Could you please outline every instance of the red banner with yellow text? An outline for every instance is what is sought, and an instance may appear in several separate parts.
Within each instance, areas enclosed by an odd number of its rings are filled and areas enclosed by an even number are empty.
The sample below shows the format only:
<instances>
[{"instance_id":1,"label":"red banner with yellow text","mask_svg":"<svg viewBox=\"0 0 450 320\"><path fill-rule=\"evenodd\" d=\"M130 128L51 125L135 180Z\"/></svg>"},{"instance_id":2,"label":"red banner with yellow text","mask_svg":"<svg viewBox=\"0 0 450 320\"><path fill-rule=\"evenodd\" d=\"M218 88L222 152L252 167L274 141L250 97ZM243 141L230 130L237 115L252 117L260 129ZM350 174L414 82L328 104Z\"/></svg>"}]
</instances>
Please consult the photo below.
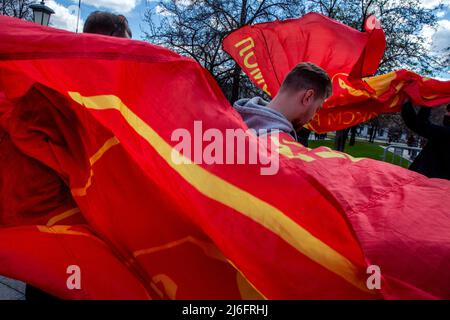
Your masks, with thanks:
<instances>
[{"instance_id":1,"label":"red banner with yellow text","mask_svg":"<svg viewBox=\"0 0 450 320\"><path fill-rule=\"evenodd\" d=\"M373 76L377 70L385 49L385 35L378 20L372 15L365 21L365 32L361 32L316 13L310 13L300 18L259 24L243 27L233 32L224 39L223 48L236 61L251 80L269 95L273 96L277 93L284 78L295 65L301 62L313 62L327 71L332 79L333 95L325 102L324 106L306 127L320 133L348 128L376 117L381 113L398 112L406 99L411 99L414 103L431 107L450 102L450 81L441 81L425 78L406 70L401 70L378 76Z\"/></svg>"}]
</instances>

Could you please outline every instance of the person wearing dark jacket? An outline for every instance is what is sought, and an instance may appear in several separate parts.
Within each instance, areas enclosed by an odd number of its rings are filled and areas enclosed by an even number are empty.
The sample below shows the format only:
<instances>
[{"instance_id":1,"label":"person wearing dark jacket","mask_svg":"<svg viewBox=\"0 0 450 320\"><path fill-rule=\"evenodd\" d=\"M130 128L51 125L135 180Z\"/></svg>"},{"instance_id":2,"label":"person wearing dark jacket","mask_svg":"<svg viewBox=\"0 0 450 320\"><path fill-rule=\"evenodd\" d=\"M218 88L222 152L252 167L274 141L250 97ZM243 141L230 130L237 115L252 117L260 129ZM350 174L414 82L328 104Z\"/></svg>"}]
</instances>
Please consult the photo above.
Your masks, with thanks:
<instances>
[{"instance_id":1,"label":"person wearing dark jacket","mask_svg":"<svg viewBox=\"0 0 450 320\"><path fill-rule=\"evenodd\" d=\"M404 121L408 128L428 140L423 149L408 169L422 174L430 178L438 178L450 180L450 105L447 106L447 111L442 126L430 123L429 119L431 108L425 107L421 107L417 115L411 102L408 102L403 105L401 114Z\"/></svg>"}]
</instances>

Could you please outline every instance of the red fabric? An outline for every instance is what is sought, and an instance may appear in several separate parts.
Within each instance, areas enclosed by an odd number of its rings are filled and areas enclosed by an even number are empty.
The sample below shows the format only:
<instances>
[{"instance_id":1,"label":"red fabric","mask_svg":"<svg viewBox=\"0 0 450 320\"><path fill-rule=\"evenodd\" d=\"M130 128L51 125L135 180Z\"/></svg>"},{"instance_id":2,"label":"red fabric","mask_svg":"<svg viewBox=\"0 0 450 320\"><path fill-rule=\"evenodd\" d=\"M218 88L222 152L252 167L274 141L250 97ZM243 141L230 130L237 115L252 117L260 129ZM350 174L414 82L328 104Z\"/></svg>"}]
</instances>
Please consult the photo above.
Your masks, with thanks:
<instances>
[{"instance_id":1,"label":"red fabric","mask_svg":"<svg viewBox=\"0 0 450 320\"><path fill-rule=\"evenodd\" d=\"M56 228L49 230L44 227L29 226L1 229L0 233L1 251L0 249L1 272L11 277L20 279L34 286L40 287L57 296L64 299L149 299L147 291L135 273L130 273L129 268L122 264L107 245L92 233L88 226L79 225L75 227L67 227L66 234L60 233L60 229ZM81 272L81 290L68 290L66 284L69 274L67 270L70 265L79 265Z\"/></svg>"},{"instance_id":2,"label":"red fabric","mask_svg":"<svg viewBox=\"0 0 450 320\"><path fill-rule=\"evenodd\" d=\"M385 48L385 36L378 20L373 16L369 17L365 23L365 32L361 32L316 13L310 13L300 18L246 26L234 31L223 40L223 47L257 86L273 96L277 93L282 82L289 71L300 62L313 62L326 70L332 79L333 95L325 101L324 106L306 127L320 133L348 128L371 119L382 113L398 112L407 98L411 99L414 103L431 107L450 102L450 81L445 82L425 78L406 70L400 70L383 75L371 77L376 73Z\"/></svg>"},{"instance_id":3,"label":"red fabric","mask_svg":"<svg viewBox=\"0 0 450 320\"><path fill-rule=\"evenodd\" d=\"M325 69L331 77L338 73L345 73L357 78L373 75L376 71L385 49L385 40L384 33L375 17L371 16L365 26L367 32L360 32L345 25L317 13L309 13L300 18L259 24L243 27L233 32L224 39L223 47L259 87L272 95L276 94L286 74L298 63L306 61L314 63Z\"/></svg>"},{"instance_id":4,"label":"red fabric","mask_svg":"<svg viewBox=\"0 0 450 320\"><path fill-rule=\"evenodd\" d=\"M2 123L13 144L23 155L38 161L67 185L84 221L68 221L63 217L54 224L21 221L19 226L0 228L0 274L24 280L63 298L123 299L202 299L227 298L311 299L448 298L450 260L448 256L450 228L448 207L450 181L426 178L395 166L367 159L357 160L325 148L307 150L287 136L272 137L280 157L279 173L271 176L260 175L261 165L175 164L170 156L176 144L171 138L175 129L184 128L193 134L194 121L201 120L204 129L215 128L224 133L226 129L246 129L243 121L228 103L211 76L196 63L162 48L141 42L93 35L75 35L0 16L0 88L8 101L8 121ZM368 290L366 268L370 264L379 264L383 277L381 290ZM69 290L66 285L68 264L81 267L81 290ZM30 175L19 175L11 184L26 184ZM411 260L421 251L421 263L412 265ZM252 137L249 144L254 145L260 141ZM18 85L9 79L21 80Z\"/></svg>"},{"instance_id":5,"label":"red fabric","mask_svg":"<svg viewBox=\"0 0 450 320\"><path fill-rule=\"evenodd\" d=\"M325 132L347 128L369 120L376 117L382 113L400 112L402 104L409 98L414 104L431 107L439 106L450 102L450 81L439 81L434 79L424 78L419 75L407 70L400 70L377 76L360 79L351 79L347 76L338 74L333 79L333 95L325 102L324 107L317 113L312 121L308 125L310 129L319 132Z\"/></svg>"},{"instance_id":6,"label":"red fabric","mask_svg":"<svg viewBox=\"0 0 450 320\"><path fill-rule=\"evenodd\" d=\"M19 226L25 224L45 224L55 214L59 214L76 206L65 183L57 176L53 170L47 167L34 158L28 156L19 150L11 139L8 133L5 131L0 143L0 157L2 164L0 168L0 224L4 226ZM5 116L1 119L6 120L9 118Z\"/></svg>"}]
</instances>

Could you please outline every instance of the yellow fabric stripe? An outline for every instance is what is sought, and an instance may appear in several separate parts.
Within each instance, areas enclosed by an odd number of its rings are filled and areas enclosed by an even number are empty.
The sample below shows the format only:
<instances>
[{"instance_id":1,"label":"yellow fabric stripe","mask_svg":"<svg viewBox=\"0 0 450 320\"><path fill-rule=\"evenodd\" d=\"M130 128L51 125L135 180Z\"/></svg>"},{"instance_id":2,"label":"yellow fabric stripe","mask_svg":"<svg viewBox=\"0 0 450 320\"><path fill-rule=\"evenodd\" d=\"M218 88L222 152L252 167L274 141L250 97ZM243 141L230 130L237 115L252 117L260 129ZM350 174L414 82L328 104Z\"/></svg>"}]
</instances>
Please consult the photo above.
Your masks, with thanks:
<instances>
[{"instance_id":1,"label":"yellow fabric stripe","mask_svg":"<svg viewBox=\"0 0 450 320\"><path fill-rule=\"evenodd\" d=\"M119 144L119 140L114 136L106 141L103 145L90 159L90 164L93 165L94 165L96 161L97 161L102 157L104 153L110 149L112 147L118 144Z\"/></svg>"},{"instance_id":2,"label":"yellow fabric stripe","mask_svg":"<svg viewBox=\"0 0 450 320\"><path fill-rule=\"evenodd\" d=\"M191 236L188 236L181 239L176 240L159 246L143 249L138 250L133 253L133 256L136 257L143 255L151 254L157 252L169 249L181 245L185 243L191 243L196 245L203 250L204 253L209 257L225 262L227 262L227 260L216 246L212 243L208 243L197 239Z\"/></svg>"},{"instance_id":3,"label":"yellow fabric stripe","mask_svg":"<svg viewBox=\"0 0 450 320\"><path fill-rule=\"evenodd\" d=\"M235 269L236 269L237 273L247 282L256 293L256 294L260 296L260 298L264 300L268 300L268 298L264 295L248 280L244 274L231 260L227 259L228 263ZM240 285L238 282L238 286ZM242 297L242 293L241 291L241 295ZM239 290L241 290L240 288Z\"/></svg>"},{"instance_id":4,"label":"yellow fabric stripe","mask_svg":"<svg viewBox=\"0 0 450 320\"><path fill-rule=\"evenodd\" d=\"M46 225L48 227L50 227L54 225L60 221L76 214L80 212L79 208L73 208L71 209L66 211L60 214L55 216L50 219L49 220Z\"/></svg>"},{"instance_id":5,"label":"yellow fabric stripe","mask_svg":"<svg viewBox=\"0 0 450 320\"><path fill-rule=\"evenodd\" d=\"M144 139L148 142L165 161L188 182L202 194L223 204L241 213L277 235L310 259L336 274L363 291L370 292L365 285L365 279L361 279L357 268L345 257L314 236L276 208L246 191L239 188L195 164L175 164L171 159L172 147L147 124L128 108L116 95L104 95L85 97L76 92L68 92L69 96L78 103L90 109L101 110L113 109L119 111L128 124ZM181 158L185 159L183 155L177 154Z\"/></svg>"},{"instance_id":6,"label":"yellow fabric stripe","mask_svg":"<svg viewBox=\"0 0 450 320\"><path fill-rule=\"evenodd\" d=\"M50 233L68 235L73 235L86 236L98 240L96 237L89 233L79 231L71 230L72 226L68 225L56 225L51 227L39 225L36 225L37 229L41 232L46 233Z\"/></svg>"},{"instance_id":7,"label":"yellow fabric stripe","mask_svg":"<svg viewBox=\"0 0 450 320\"><path fill-rule=\"evenodd\" d=\"M242 282L247 281L249 286L259 294L262 298L267 300L234 264L230 260L223 256L220 250L212 243L205 242L197 239L191 236L187 236L187 237L166 243L166 244L149 248L137 250L133 252L133 256L137 258L137 257L154 253L169 249L181 245L185 243L192 243L200 247L208 257L219 260L223 262L228 263L237 271L240 276L238 281L238 285L245 287ZM132 260L127 263L131 264ZM248 288L245 292L249 292Z\"/></svg>"},{"instance_id":8,"label":"yellow fabric stripe","mask_svg":"<svg viewBox=\"0 0 450 320\"><path fill-rule=\"evenodd\" d=\"M92 169L92 167L104 154L107 151L112 147L118 144L119 144L119 140L114 136L106 141L98 151L89 159L91 167L90 171L90 175L87 182L84 187L78 188L73 188L72 187L71 192L73 196L85 196L87 193L87 189L91 186L94 173Z\"/></svg>"},{"instance_id":9,"label":"yellow fabric stripe","mask_svg":"<svg viewBox=\"0 0 450 320\"><path fill-rule=\"evenodd\" d=\"M37 228L39 232L46 233L64 235L77 236L81 236L88 237L103 244L104 244L103 241L98 238L92 234L87 232L72 230L72 226L68 225L58 225L50 226L36 225L36 229ZM149 300L152 300L152 298L148 293L145 287L141 286L146 296Z\"/></svg>"},{"instance_id":10,"label":"yellow fabric stripe","mask_svg":"<svg viewBox=\"0 0 450 320\"><path fill-rule=\"evenodd\" d=\"M322 152L316 152L316 155L321 157L324 158L342 158L347 159L347 157L343 154L338 153L334 152L324 151L320 151Z\"/></svg>"},{"instance_id":11,"label":"yellow fabric stripe","mask_svg":"<svg viewBox=\"0 0 450 320\"><path fill-rule=\"evenodd\" d=\"M91 186L92 182L93 174L94 174L92 169L90 169L90 175L87 182L85 186L80 188L72 188L71 191L72 195L75 196L86 196L87 192L87 189Z\"/></svg>"}]
</instances>

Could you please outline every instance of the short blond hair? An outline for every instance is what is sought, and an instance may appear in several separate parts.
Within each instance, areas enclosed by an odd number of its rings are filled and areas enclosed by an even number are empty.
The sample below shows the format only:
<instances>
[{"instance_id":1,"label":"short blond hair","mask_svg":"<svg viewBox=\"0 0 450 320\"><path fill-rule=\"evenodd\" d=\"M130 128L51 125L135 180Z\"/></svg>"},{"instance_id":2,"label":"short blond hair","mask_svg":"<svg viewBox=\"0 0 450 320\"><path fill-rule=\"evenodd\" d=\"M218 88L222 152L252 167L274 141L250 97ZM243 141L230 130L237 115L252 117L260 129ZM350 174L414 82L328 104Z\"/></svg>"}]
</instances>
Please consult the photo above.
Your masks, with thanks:
<instances>
[{"instance_id":1,"label":"short blond hair","mask_svg":"<svg viewBox=\"0 0 450 320\"><path fill-rule=\"evenodd\" d=\"M323 97L326 99L332 95L332 83L330 78L326 71L320 67L312 63L308 62L304 62L298 64L288 73L283 82L281 86L280 90L284 90L297 91L304 89L312 89L316 92L317 96Z\"/></svg>"}]
</instances>

